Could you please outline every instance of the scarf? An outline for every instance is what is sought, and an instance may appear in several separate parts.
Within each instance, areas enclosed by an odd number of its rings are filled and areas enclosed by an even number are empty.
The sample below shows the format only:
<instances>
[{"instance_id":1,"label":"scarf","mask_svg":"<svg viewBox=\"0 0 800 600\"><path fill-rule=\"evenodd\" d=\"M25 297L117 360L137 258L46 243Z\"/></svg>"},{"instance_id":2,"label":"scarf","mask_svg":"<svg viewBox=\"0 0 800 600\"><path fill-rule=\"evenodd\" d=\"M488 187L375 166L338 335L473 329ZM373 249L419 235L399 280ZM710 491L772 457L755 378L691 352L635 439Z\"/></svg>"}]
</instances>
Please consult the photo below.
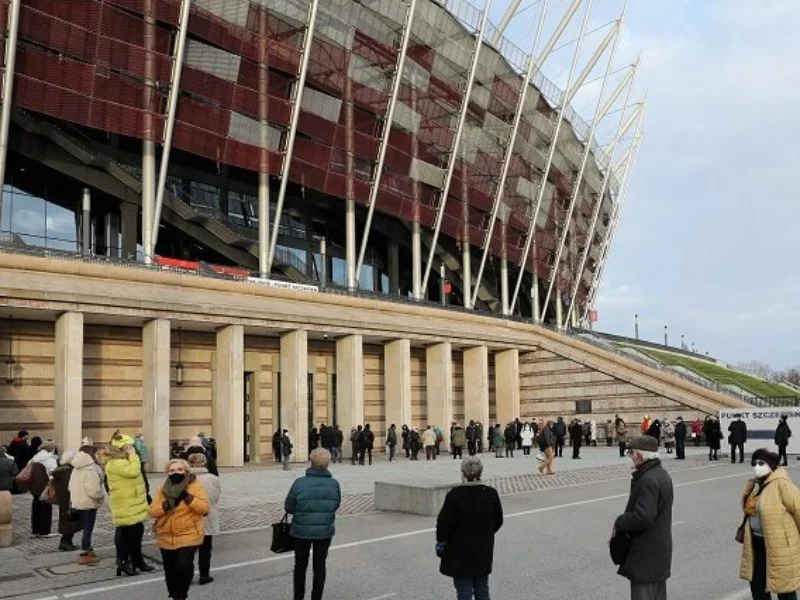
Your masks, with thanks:
<instances>
[{"instance_id":1,"label":"scarf","mask_svg":"<svg viewBox=\"0 0 800 600\"><path fill-rule=\"evenodd\" d=\"M179 496L184 493L189 483L195 479L195 475L191 474L187 474L179 484L173 484L171 480L167 477L162 487L162 491L167 501L170 508L173 509L177 506Z\"/></svg>"}]
</instances>

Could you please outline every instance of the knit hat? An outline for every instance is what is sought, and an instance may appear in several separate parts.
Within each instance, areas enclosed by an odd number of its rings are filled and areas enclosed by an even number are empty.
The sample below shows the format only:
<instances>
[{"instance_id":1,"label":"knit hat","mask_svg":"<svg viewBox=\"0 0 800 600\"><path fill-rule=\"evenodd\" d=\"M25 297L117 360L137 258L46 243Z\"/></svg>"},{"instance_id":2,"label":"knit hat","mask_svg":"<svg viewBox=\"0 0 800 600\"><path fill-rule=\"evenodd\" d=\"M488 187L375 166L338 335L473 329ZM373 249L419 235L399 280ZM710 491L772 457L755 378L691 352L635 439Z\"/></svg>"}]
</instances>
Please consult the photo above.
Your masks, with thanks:
<instances>
[{"instance_id":1,"label":"knit hat","mask_svg":"<svg viewBox=\"0 0 800 600\"><path fill-rule=\"evenodd\" d=\"M126 446L133 446L134 442L133 438L127 435L122 434L118 434L114 436L110 444L115 448L120 449Z\"/></svg>"},{"instance_id":2,"label":"knit hat","mask_svg":"<svg viewBox=\"0 0 800 600\"><path fill-rule=\"evenodd\" d=\"M755 466L756 462L760 460L766 463L773 472L780 466L780 458L778 454L770 451L765 448L761 448L754 451L751 458L751 466Z\"/></svg>"},{"instance_id":3,"label":"knit hat","mask_svg":"<svg viewBox=\"0 0 800 600\"><path fill-rule=\"evenodd\" d=\"M202 468L207 467L207 459L205 455L201 453L193 453L187 457L187 461L190 467L195 468Z\"/></svg>"},{"instance_id":4,"label":"knit hat","mask_svg":"<svg viewBox=\"0 0 800 600\"><path fill-rule=\"evenodd\" d=\"M52 440L48 439L43 442L39 448L39 450L43 450L51 453L55 453L57 449L56 443Z\"/></svg>"},{"instance_id":5,"label":"knit hat","mask_svg":"<svg viewBox=\"0 0 800 600\"><path fill-rule=\"evenodd\" d=\"M647 452L657 452L659 448L658 440L651 436L643 435L632 440L628 447L631 450L637 450Z\"/></svg>"}]
</instances>

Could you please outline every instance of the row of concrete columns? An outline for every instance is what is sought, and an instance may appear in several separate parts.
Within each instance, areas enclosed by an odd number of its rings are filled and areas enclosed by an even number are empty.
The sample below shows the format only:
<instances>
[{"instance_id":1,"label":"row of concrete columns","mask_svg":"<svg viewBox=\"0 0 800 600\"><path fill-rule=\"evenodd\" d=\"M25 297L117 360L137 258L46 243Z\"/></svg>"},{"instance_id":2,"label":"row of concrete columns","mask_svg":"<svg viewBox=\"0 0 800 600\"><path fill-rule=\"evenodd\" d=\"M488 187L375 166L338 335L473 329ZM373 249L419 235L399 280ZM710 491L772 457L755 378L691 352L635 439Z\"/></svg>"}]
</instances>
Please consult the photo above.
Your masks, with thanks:
<instances>
[{"instance_id":1,"label":"row of concrete columns","mask_svg":"<svg viewBox=\"0 0 800 600\"><path fill-rule=\"evenodd\" d=\"M215 357L212 366L212 434L218 441L218 461L221 466L240 466L244 464L244 382L246 363L243 326L229 325L217 329ZM143 369L142 396L142 430L151 447L154 465L164 464L170 455L171 324L168 319L155 319L144 324L142 332ZM62 448L78 448L82 439L83 385L83 313L67 312L57 317L55 329L55 438ZM304 462L308 452L308 331L295 330L282 333L280 339L280 425L289 430L294 444L294 459ZM337 339L335 360L337 409L336 421L343 431L365 422L363 337L358 333ZM410 339L395 339L384 344L385 406L386 426L408 424L412 422L411 343ZM426 346L427 422L441 427L447 436L453 416L454 388L452 343L443 341ZM466 418L489 424L489 347L475 346L463 350L464 406ZM520 415L519 352L515 348L495 352L496 408L498 422L506 422ZM251 411L252 439L259 440L259 416ZM250 408L261 405L257 398Z\"/></svg>"}]
</instances>

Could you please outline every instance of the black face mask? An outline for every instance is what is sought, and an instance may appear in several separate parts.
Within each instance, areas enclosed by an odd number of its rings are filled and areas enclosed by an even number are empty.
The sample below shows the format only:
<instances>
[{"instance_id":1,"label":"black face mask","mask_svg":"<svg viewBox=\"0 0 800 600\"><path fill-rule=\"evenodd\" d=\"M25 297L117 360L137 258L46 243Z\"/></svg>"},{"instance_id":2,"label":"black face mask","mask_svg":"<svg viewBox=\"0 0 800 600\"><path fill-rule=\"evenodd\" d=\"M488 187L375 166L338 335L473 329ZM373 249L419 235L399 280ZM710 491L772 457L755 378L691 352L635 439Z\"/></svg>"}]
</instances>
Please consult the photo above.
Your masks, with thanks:
<instances>
[{"instance_id":1,"label":"black face mask","mask_svg":"<svg viewBox=\"0 0 800 600\"><path fill-rule=\"evenodd\" d=\"M168 476L171 482L172 483L176 485L182 482L186 476L185 474L181 473L173 473Z\"/></svg>"}]
</instances>

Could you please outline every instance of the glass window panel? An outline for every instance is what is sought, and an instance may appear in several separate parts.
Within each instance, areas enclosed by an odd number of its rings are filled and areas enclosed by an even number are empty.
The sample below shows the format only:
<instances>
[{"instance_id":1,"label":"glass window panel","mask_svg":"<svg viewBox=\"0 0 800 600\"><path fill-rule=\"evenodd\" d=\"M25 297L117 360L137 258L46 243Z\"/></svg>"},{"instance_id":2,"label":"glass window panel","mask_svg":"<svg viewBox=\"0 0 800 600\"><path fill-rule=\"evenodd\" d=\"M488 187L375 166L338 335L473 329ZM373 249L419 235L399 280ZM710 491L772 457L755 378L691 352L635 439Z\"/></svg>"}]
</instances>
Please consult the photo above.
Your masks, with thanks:
<instances>
[{"instance_id":1,"label":"glass window panel","mask_svg":"<svg viewBox=\"0 0 800 600\"><path fill-rule=\"evenodd\" d=\"M71 249L74 249L77 241L77 231L76 220L74 211L47 201L46 208L46 233L48 240L55 240L72 243Z\"/></svg>"},{"instance_id":2,"label":"glass window panel","mask_svg":"<svg viewBox=\"0 0 800 600\"><path fill-rule=\"evenodd\" d=\"M44 240L46 232L45 200L41 198L14 191L11 214L11 230L17 233L37 236Z\"/></svg>"}]
</instances>

